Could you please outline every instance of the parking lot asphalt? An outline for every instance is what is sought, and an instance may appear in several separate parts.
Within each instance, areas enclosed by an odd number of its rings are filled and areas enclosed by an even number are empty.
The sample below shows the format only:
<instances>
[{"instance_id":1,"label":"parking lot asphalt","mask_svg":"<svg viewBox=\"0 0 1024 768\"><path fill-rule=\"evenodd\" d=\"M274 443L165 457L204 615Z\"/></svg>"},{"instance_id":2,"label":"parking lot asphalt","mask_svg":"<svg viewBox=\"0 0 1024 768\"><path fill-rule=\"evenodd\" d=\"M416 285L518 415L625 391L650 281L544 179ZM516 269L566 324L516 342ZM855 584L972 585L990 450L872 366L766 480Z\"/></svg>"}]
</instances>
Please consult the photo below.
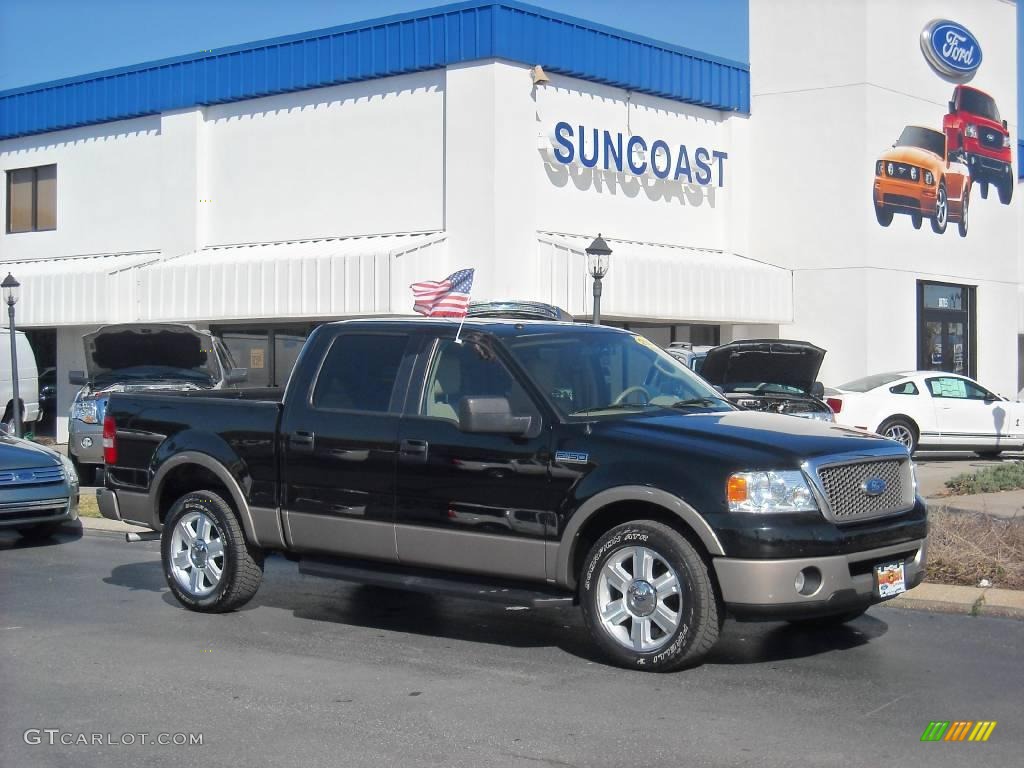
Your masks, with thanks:
<instances>
[{"instance_id":1,"label":"parking lot asphalt","mask_svg":"<svg viewBox=\"0 0 1024 768\"><path fill-rule=\"evenodd\" d=\"M163 582L156 543L126 545L121 538L92 535L32 546L5 532L0 538L0 766L270 765L335 766L745 766L1012 765L1024 751L1023 664L1024 622L877 607L845 628L816 633L778 624L726 624L721 642L704 666L676 674L653 675L608 667L595 657L577 610L513 611L495 605L369 588L300 576L293 562L269 557L264 585L250 605L220 617L190 613L176 605ZM921 743L921 734L932 720L998 720L988 743ZM26 729L105 735L112 745L26 744ZM127 733L202 733L203 745L163 746L116 743Z\"/></svg>"}]
</instances>

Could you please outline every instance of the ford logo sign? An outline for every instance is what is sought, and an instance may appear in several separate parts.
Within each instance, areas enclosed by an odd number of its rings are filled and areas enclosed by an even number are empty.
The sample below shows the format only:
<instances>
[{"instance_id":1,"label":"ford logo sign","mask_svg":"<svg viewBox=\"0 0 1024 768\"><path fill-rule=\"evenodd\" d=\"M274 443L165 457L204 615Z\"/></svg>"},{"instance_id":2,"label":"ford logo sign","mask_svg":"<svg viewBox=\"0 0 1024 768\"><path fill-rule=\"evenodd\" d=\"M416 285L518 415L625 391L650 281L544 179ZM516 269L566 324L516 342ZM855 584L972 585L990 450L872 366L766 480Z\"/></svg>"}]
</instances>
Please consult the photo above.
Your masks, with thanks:
<instances>
[{"instance_id":1,"label":"ford logo sign","mask_svg":"<svg viewBox=\"0 0 1024 768\"><path fill-rule=\"evenodd\" d=\"M885 492L887 485L884 479L879 477L873 477L864 481L861 485L861 489L866 495L874 497L880 495Z\"/></svg>"},{"instance_id":2,"label":"ford logo sign","mask_svg":"<svg viewBox=\"0 0 1024 768\"><path fill-rule=\"evenodd\" d=\"M936 19L928 23L922 31L920 45L925 58L929 64L941 77L954 82L966 82L972 79L982 62L982 49L976 37L962 25L949 20Z\"/></svg>"}]
</instances>

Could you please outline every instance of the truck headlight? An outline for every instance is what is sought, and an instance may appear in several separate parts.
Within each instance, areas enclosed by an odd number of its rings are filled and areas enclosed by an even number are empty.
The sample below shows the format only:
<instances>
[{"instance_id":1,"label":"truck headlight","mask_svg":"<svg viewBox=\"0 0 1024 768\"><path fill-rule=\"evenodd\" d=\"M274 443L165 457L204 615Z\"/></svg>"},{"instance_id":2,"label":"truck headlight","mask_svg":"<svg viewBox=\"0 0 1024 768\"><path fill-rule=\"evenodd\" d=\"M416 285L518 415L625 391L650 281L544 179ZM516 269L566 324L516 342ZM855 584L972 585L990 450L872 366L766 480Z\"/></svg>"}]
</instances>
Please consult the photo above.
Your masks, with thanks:
<instances>
[{"instance_id":1,"label":"truck headlight","mask_svg":"<svg viewBox=\"0 0 1024 768\"><path fill-rule=\"evenodd\" d=\"M731 512L774 513L817 511L818 506L802 472L794 470L778 471L742 472L731 475L727 482L727 494L728 507Z\"/></svg>"},{"instance_id":2,"label":"truck headlight","mask_svg":"<svg viewBox=\"0 0 1024 768\"><path fill-rule=\"evenodd\" d=\"M965 129L965 136L971 138L977 138L978 134L978 130L976 125L972 124L968 124Z\"/></svg>"},{"instance_id":3,"label":"truck headlight","mask_svg":"<svg viewBox=\"0 0 1024 768\"><path fill-rule=\"evenodd\" d=\"M934 184L934 175L929 171L925 171L924 178L926 184L930 185Z\"/></svg>"},{"instance_id":4,"label":"truck headlight","mask_svg":"<svg viewBox=\"0 0 1024 768\"><path fill-rule=\"evenodd\" d=\"M1003 141L1002 143L1004 148L1009 148L1010 146L1010 137L1007 133L1007 135L1003 136Z\"/></svg>"},{"instance_id":5,"label":"truck headlight","mask_svg":"<svg viewBox=\"0 0 1024 768\"><path fill-rule=\"evenodd\" d=\"M71 418L89 424L98 424L98 410L96 401L91 399L77 401L73 404L71 412Z\"/></svg>"}]
</instances>

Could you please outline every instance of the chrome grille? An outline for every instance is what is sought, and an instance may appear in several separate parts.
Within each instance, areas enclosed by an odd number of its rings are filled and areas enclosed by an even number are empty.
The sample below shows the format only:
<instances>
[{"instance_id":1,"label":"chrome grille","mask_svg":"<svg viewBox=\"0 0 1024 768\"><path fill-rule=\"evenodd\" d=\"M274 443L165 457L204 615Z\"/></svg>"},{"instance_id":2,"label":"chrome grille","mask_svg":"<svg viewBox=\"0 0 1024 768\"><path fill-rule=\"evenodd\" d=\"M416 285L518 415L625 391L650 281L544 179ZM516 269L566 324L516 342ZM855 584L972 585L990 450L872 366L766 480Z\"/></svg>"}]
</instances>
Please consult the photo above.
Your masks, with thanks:
<instances>
[{"instance_id":1,"label":"chrome grille","mask_svg":"<svg viewBox=\"0 0 1024 768\"><path fill-rule=\"evenodd\" d=\"M988 147L999 148L1003 148L1003 135L996 131L989 129L980 129L980 140L981 144Z\"/></svg>"},{"instance_id":2,"label":"chrome grille","mask_svg":"<svg viewBox=\"0 0 1024 768\"><path fill-rule=\"evenodd\" d=\"M52 467L32 468L0 471L0 488L21 485L52 483L65 481L65 474L63 468L59 466L50 466Z\"/></svg>"},{"instance_id":3,"label":"chrome grille","mask_svg":"<svg viewBox=\"0 0 1024 768\"><path fill-rule=\"evenodd\" d=\"M820 467L817 472L827 503L826 513L835 523L850 523L905 511L914 505L914 492L909 461L894 459L883 459ZM878 479L884 482L884 489L876 495L871 495L867 489L873 480L877 486Z\"/></svg>"}]
</instances>

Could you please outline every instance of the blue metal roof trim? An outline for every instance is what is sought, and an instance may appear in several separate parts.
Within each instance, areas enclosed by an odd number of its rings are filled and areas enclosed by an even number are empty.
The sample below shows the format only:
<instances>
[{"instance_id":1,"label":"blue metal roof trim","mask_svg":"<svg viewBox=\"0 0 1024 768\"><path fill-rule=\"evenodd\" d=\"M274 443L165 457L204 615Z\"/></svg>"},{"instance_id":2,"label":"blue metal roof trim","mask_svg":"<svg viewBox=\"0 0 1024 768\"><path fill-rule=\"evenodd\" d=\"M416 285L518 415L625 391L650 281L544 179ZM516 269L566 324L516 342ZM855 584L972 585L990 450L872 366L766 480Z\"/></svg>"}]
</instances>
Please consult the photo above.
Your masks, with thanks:
<instances>
[{"instance_id":1,"label":"blue metal roof trim","mask_svg":"<svg viewBox=\"0 0 1024 768\"><path fill-rule=\"evenodd\" d=\"M250 99L276 94L428 70L480 59L499 58L544 66L549 71L720 110L749 113L749 66L509 0L473 0L466 2L142 64L13 89L0 92L0 139L4 139L155 114L170 110Z\"/></svg>"},{"instance_id":2,"label":"blue metal roof trim","mask_svg":"<svg viewBox=\"0 0 1024 768\"><path fill-rule=\"evenodd\" d=\"M1018 139L1018 180L1024 180L1024 139Z\"/></svg>"}]
</instances>

